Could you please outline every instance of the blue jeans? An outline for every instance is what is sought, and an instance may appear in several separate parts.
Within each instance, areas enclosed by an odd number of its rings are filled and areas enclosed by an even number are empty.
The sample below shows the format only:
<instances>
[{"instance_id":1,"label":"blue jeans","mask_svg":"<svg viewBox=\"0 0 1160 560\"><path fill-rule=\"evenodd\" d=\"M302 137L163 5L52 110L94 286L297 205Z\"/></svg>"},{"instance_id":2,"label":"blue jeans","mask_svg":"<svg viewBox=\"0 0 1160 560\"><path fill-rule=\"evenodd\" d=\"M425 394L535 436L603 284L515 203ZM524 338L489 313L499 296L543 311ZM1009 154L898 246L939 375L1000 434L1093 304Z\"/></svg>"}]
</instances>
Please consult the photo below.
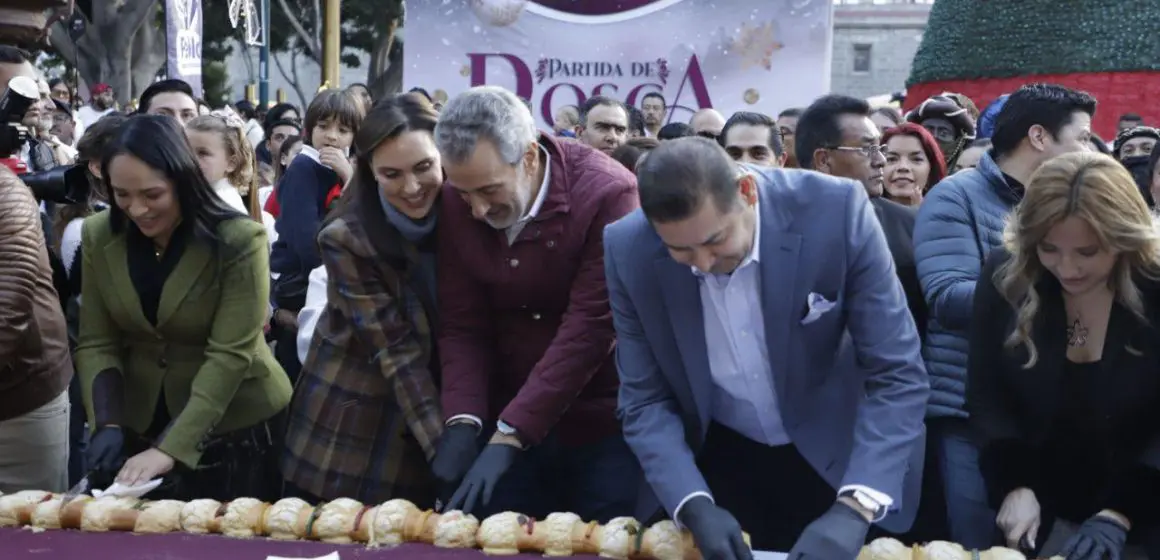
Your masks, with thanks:
<instances>
[{"instance_id":1,"label":"blue jeans","mask_svg":"<svg viewBox=\"0 0 1160 560\"><path fill-rule=\"evenodd\" d=\"M954 418L929 419L928 426L934 443L937 447L939 466L943 481L950 539L969 549L985 550L994 544L997 531L995 523L996 515L988 503L986 489L979 465L979 450L969 437L967 420Z\"/></svg>"},{"instance_id":2,"label":"blue jeans","mask_svg":"<svg viewBox=\"0 0 1160 560\"><path fill-rule=\"evenodd\" d=\"M642 480L638 461L620 433L586 445L572 447L561 445L554 434L550 434L542 443L527 450L517 460L499 482L490 502L474 513L481 519L493 514L505 511L517 511L541 520L551 512L572 512L584 519L605 523L615 517L634 515L638 493L638 482Z\"/></svg>"}]
</instances>

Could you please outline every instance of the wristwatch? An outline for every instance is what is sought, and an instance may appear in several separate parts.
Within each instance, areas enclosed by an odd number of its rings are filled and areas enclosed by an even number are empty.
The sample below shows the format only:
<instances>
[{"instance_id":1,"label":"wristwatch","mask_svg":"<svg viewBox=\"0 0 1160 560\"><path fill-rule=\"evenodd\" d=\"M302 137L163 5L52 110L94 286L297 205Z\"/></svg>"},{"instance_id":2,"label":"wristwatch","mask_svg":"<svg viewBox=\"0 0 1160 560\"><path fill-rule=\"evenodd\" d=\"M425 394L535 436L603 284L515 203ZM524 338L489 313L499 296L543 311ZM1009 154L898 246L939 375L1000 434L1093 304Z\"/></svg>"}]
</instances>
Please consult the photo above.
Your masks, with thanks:
<instances>
[{"instance_id":1,"label":"wristwatch","mask_svg":"<svg viewBox=\"0 0 1160 560\"><path fill-rule=\"evenodd\" d=\"M866 492L860 489L848 489L839 493L839 497L847 497L852 499L872 514L871 521L876 522L882 520L886 516L888 509L886 505L881 504Z\"/></svg>"},{"instance_id":2,"label":"wristwatch","mask_svg":"<svg viewBox=\"0 0 1160 560\"><path fill-rule=\"evenodd\" d=\"M526 448L527 446L522 439L514 426L512 426L501 419L496 424L498 433L504 436L511 437L520 442L521 448Z\"/></svg>"}]
</instances>

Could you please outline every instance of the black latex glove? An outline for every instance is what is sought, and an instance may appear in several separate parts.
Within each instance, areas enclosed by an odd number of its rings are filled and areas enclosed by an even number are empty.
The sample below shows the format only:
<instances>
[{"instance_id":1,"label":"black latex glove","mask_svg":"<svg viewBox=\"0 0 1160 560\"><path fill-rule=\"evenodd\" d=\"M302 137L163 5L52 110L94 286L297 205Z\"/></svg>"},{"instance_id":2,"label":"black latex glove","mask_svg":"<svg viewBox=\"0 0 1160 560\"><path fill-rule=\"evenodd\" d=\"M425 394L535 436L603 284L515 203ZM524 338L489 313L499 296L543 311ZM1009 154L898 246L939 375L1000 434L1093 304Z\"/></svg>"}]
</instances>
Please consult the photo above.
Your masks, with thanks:
<instances>
[{"instance_id":1,"label":"black latex glove","mask_svg":"<svg viewBox=\"0 0 1160 560\"><path fill-rule=\"evenodd\" d=\"M431 465L433 474L440 487L439 493L441 499L446 500L457 488L479 454L479 446L478 429L474 424L466 423L457 423L446 427L436 446L436 452Z\"/></svg>"},{"instance_id":2,"label":"black latex glove","mask_svg":"<svg viewBox=\"0 0 1160 560\"><path fill-rule=\"evenodd\" d=\"M1127 536L1127 531L1120 523L1110 518L1098 515L1090 518L1081 525L1077 531L1066 543L1061 553L1067 560L1119 560L1125 548Z\"/></svg>"},{"instance_id":3,"label":"black latex glove","mask_svg":"<svg viewBox=\"0 0 1160 560\"><path fill-rule=\"evenodd\" d=\"M124 436L121 428L106 426L97 429L90 439L88 444L86 457L87 463L87 470L109 473L116 473L121 465L124 442Z\"/></svg>"},{"instance_id":4,"label":"black latex glove","mask_svg":"<svg viewBox=\"0 0 1160 560\"><path fill-rule=\"evenodd\" d=\"M679 520L692 534L704 560L752 560L753 556L749 546L745 543L741 527L735 518L727 511L717 506L708 497L698 496L687 501L679 510Z\"/></svg>"},{"instance_id":5,"label":"black latex glove","mask_svg":"<svg viewBox=\"0 0 1160 560\"><path fill-rule=\"evenodd\" d=\"M501 478L522 453L522 449L506 444L494 443L486 446L467 473L459 487L445 506L445 510L461 510L465 513L471 513L478 504L484 506L490 502L493 493Z\"/></svg>"},{"instance_id":6,"label":"black latex glove","mask_svg":"<svg viewBox=\"0 0 1160 560\"><path fill-rule=\"evenodd\" d=\"M798 539L788 556L789 560L855 560L864 544L870 524L864 516L853 508L841 502L835 502L827 512L807 526Z\"/></svg>"}]
</instances>

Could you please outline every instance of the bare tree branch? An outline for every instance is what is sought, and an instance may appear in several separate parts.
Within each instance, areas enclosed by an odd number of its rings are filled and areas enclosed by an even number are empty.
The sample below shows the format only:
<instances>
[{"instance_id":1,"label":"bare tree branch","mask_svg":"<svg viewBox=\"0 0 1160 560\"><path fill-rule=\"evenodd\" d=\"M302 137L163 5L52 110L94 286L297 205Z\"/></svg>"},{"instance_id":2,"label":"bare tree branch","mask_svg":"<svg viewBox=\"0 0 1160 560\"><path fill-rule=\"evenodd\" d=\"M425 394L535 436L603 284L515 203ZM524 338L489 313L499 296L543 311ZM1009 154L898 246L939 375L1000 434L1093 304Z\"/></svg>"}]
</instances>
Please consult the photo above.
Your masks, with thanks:
<instances>
[{"instance_id":1,"label":"bare tree branch","mask_svg":"<svg viewBox=\"0 0 1160 560\"><path fill-rule=\"evenodd\" d=\"M307 32L286 0L278 0L279 5L302 42L309 56L320 64L321 58L321 44L318 38Z\"/></svg>"},{"instance_id":2,"label":"bare tree branch","mask_svg":"<svg viewBox=\"0 0 1160 560\"><path fill-rule=\"evenodd\" d=\"M292 52L290 64L293 71L288 73L281 61L281 57L277 56L270 57L275 63L275 65L282 77L294 88L295 92L299 99L301 106L305 106L305 97L298 82L298 78L296 69L297 65L297 50Z\"/></svg>"}]
</instances>

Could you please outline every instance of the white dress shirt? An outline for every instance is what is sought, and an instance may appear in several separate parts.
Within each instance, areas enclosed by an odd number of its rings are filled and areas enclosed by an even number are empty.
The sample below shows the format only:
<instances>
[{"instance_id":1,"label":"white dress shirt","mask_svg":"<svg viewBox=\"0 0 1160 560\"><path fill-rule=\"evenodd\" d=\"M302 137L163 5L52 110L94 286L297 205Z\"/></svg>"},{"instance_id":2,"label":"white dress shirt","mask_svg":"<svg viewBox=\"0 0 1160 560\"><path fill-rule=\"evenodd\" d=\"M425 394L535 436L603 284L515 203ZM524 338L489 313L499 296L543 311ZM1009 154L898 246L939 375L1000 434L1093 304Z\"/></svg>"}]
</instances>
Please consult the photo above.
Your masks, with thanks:
<instances>
[{"instance_id":1,"label":"white dress shirt","mask_svg":"<svg viewBox=\"0 0 1160 560\"><path fill-rule=\"evenodd\" d=\"M755 203L754 237L750 252L732 274L706 274L694 268L692 272L699 280L706 343L713 386L711 416L713 420L760 444L771 446L787 445L793 443L784 426L776 391L764 325L764 311L761 299L762 275L759 261L761 237L761 215L759 206ZM890 497L864 486L850 485L840 489L839 493L852 489L862 490L879 504L888 507L893 503ZM708 492L696 491L683 498L674 511L675 521L683 505L696 496L713 497Z\"/></svg>"}]
</instances>

